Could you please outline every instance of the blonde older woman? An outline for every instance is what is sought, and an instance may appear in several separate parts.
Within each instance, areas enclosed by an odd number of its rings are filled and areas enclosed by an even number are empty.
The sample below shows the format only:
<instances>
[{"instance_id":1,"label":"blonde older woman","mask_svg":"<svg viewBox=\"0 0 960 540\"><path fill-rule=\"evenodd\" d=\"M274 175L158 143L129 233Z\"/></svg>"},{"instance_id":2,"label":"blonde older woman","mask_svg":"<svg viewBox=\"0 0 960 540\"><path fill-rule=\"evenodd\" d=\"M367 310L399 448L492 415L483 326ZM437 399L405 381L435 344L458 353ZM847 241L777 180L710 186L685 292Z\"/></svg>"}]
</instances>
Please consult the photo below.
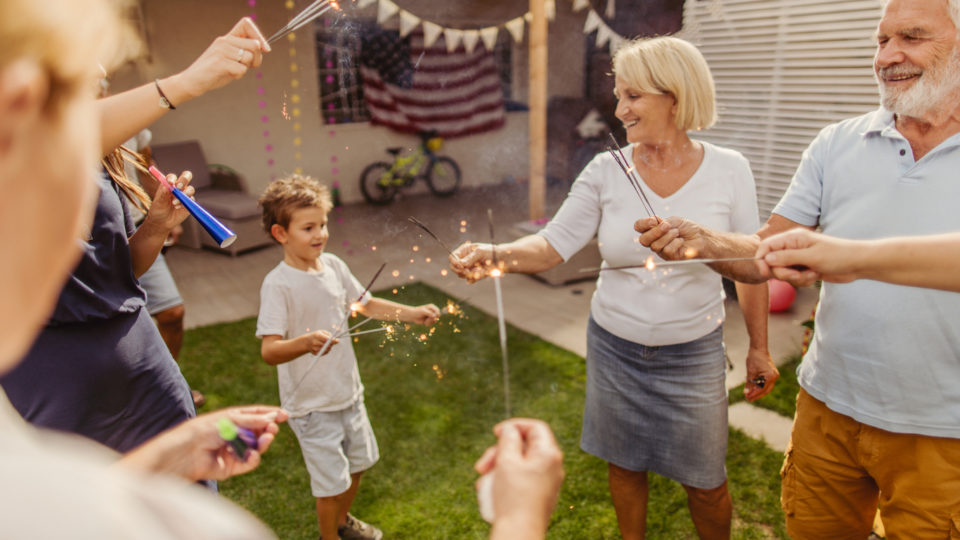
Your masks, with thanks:
<instances>
[{"instance_id":1,"label":"blonde older woman","mask_svg":"<svg viewBox=\"0 0 960 540\"><path fill-rule=\"evenodd\" d=\"M648 470L680 482L686 490L693 521L701 538L729 538L731 507L724 464L727 442L727 402L722 322L724 317L722 280L707 267L698 265L651 271L641 266L655 253L639 244L632 224L645 213L639 199L613 158L606 153L596 156L581 173L554 219L539 233L496 247L505 271L528 273L544 271L570 258L597 234L604 267L592 303L587 339L587 388L581 448L609 462L610 489L623 539L645 537ZM678 38L661 37L635 41L619 50L614 58L616 115L623 124L629 144L624 150L628 166L634 168L655 211L664 215L693 215L719 229L749 233L757 229L758 215L754 181L747 160L737 152L689 138L688 131L710 127L716 120L714 86L708 66L696 47ZM736 284L751 339L747 360L747 399L754 400L769 392L778 376L766 346L767 291L764 287ZM459 247L451 258L451 269L470 281L482 278L493 257L490 244L466 244ZM766 379L764 387L751 382L760 375ZM634 264L637 268L613 269Z\"/></svg>"}]
</instances>

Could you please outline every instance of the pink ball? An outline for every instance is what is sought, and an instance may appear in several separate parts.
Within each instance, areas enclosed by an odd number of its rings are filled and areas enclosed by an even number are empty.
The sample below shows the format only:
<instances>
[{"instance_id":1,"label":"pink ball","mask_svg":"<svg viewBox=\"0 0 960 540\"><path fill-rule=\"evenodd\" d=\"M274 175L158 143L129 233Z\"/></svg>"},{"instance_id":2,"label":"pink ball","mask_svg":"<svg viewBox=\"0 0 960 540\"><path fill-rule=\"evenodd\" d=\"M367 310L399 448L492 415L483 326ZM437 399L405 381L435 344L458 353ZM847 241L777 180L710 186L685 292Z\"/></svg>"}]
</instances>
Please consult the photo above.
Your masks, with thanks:
<instances>
[{"instance_id":1,"label":"pink ball","mask_svg":"<svg viewBox=\"0 0 960 540\"><path fill-rule=\"evenodd\" d=\"M796 296L796 290L791 284L777 279L771 279L767 281L769 289L769 309L771 313L781 312L787 310L792 304Z\"/></svg>"}]
</instances>

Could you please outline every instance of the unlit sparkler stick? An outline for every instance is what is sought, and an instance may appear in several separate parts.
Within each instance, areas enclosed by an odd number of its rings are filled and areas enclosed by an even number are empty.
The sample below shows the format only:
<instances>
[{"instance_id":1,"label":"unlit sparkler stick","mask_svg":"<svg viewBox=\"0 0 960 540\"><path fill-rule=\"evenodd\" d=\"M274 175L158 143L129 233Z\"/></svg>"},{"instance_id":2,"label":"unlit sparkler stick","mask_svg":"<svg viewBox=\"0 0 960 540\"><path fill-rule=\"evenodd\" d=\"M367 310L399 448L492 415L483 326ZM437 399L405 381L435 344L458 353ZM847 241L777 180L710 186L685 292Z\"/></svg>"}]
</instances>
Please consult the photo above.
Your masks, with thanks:
<instances>
[{"instance_id":1,"label":"unlit sparkler stick","mask_svg":"<svg viewBox=\"0 0 960 540\"><path fill-rule=\"evenodd\" d=\"M698 258L669 261L656 262L649 258L646 263L642 264L608 267L602 267L582 268L579 272L591 272L613 270L619 270L641 268L645 268L651 270L662 267L668 267L692 264L709 264L723 262L752 261L761 260L755 257L733 257L729 258Z\"/></svg>"},{"instance_id":2,"label":"unlit sparkler stick","mask_svg":"<svg viewBox=\"0 0 960 540\"><path fill-rule=\"evenodd\" d=\"M423 223L414 217L410 216L407 220L420 228L429 235L446 251L454 258L458 258L448 246L435 234Z\"/></svg>"},{"instance_id":3,"label":"unlit sparkler stick","mask_svg":"<svg viewBox=\"0 0 960 540\"><path fill-rule=\"evenodd\" d=\"M339 10L339 6L336 0L316 0L299 13L284 26L270 37L267 42L271 44L292 32L296 31L331 9Z\"/></svg>"},{"instance_id":4,"label":"unlit sparkler stick","mask_svg":"<svg viewBox=\"0 0 960 540\"><path fill-rule=\"evenodd\" d=\"M508 358L507 339L500 278L502 275L502 271L497 264L493 222L492 214L492 210L488 208L488 218L490 230L493 265L493 270L489 273L493 279L496 297L499 339L501 350L504 387L505 411L506 418L511 418L509 363Z\"/></svg>"},{"instance_id":5,"label":"unlit sparkler stick","mask_svg":"<svg viewBox=\"0 0 960 540\"><path fill-rule=\"evenodd\" d=\"M613 147L607 147L613 157L624 173L640 199L642 205L647 213L652 217L657 218L658 222L660 221L655 212L641 185L641 182L632 168L628 167L626 158L621 148L611 132L610 137L613 142ZM614 153L614 146L616 150Z\"/></svg>"}]
</instances>

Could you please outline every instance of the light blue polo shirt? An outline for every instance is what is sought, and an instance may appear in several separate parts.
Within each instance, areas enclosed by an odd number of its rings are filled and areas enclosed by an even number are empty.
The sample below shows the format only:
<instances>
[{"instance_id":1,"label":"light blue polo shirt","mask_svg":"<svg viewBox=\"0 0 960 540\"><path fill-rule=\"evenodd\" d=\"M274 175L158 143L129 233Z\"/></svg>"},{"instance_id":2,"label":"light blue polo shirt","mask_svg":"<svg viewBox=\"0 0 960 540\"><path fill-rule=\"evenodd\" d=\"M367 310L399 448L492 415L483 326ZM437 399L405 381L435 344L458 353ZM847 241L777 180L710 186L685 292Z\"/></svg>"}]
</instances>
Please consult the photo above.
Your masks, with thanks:
<instances>
[{"instance_id":1,"label":"light blue polo shirt","mask_svg":"<svg viewBox=\"0 0 960 540\"><path fill-rule=\"evenodd\" d=\"M823 283L814 339L798 371L801 386L831 409L869 425L893 432L960 438L960 294L860 280L847 284ZM960 231L960 133L952 136L916 162L907 140L896 130L893 113L883 109L824 128L803 154L800 166L774 213L806 226L820 225L825 234L851 239L868 239L908 235L922 235Z\"/></svg>"}]
</instances>

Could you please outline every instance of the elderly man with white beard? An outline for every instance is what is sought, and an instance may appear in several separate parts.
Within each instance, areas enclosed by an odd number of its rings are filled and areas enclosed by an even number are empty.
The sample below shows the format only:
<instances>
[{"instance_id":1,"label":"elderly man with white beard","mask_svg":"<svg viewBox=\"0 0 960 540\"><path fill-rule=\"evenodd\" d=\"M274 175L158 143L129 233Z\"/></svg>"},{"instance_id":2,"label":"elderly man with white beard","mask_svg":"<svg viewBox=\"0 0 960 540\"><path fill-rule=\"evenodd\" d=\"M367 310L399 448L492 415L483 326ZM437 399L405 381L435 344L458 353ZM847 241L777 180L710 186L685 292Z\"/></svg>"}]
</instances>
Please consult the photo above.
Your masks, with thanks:
<instances>
[{"instance_id":1,"label":"elderly man with white beard","mask_svg":"<svg viewBox=\"0 0 960 540\"><path fill-rule=\"evenodd\" d=\"M889 538L954 538L960 531L960 294L862 280L849 283L823 283L814 340L798 371L801 387L792 435L782 470L782 500L789 535L796 539L867 538L878 502ZM874 65L883 104L880 110L825 127L806 150L791 185L765 225L754 236L716 232L679 217L636 221L641 243L667 258L753 256L761 239L793 228L822 229L825 234L851 239L960 232L960 0L889 0L876 32L877 48ZM712 265L715 270L740 282L763 281L762 264L734 261Z\"/></svg>"}]
</instances>

